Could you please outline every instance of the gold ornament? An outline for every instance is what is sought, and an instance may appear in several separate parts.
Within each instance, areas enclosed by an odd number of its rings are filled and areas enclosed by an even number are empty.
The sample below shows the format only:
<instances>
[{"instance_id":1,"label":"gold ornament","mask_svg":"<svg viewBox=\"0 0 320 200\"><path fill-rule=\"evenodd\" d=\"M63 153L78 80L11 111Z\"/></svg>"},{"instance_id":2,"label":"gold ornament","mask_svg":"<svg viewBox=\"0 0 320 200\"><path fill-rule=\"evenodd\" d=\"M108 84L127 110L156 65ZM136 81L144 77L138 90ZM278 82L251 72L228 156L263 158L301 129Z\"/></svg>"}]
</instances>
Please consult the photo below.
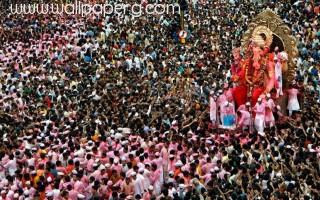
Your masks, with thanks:
<instances>
[{"instance_id":1,"label":"gold ornament","mask_svg":"<svg viewBox=\"0 0 320 200\"><path fill-rule=\"evenodd\" d=\"M252 41L262 48L266 46L268 47L272 44L273 38L273 34L271 30L265 26L259 26L255 28L252 34Z\"/></svg>"}]
</instances>

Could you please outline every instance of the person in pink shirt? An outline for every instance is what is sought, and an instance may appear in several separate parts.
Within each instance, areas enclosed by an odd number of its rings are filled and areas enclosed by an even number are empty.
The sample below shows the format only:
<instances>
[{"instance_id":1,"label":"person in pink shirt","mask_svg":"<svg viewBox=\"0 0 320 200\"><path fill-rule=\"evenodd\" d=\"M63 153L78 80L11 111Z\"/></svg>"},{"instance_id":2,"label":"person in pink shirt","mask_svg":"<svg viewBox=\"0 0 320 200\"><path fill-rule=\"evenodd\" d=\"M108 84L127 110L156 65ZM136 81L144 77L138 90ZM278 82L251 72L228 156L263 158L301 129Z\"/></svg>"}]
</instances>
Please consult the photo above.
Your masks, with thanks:
<instances>
[{"instance_id":1,"label":"person in pink shirt","mask_svg":"<svg viewBox=\"0 0 320 200\"><path fill-rule=\"evenodd\" d=\"M85 191L86 186L85 185L82 181L81 182L78 176L77 179L74 185L74 190L80 193L84 193Z\"/></svg>"},{"instance_id":2,"label":"person in pink shirt","mask_svg":"<svg viewBox=\"0 0 320 200\"><path fill-rule=\"evenodd\" d=\"M232 92L233 90L234 89L228 86L230 85L226 84L224 86L224 93L228 102L232 102L230 103L234 104L233 92Z\"/></svg>"},{"instance_id":3,"label":"person in pink shirt","mask_svg":"<svg viewBox=\"0 0 320 200\"><path fill-rule=\"evenodd\" d=\"M169 145L169 150L168 148L169 152L172 150L177 150L177 147L178 145L174 139L173 141L171 141Z\"/></svg>"},{"instance_id":4,"label":"person in pink shirt","mask_svg":"<svg viewBox=\"0 0 320 200\"><path fill-rule=\"evenodd\" d=\"M144 157L144 162L145 164L149 163L150 165L151 161L151 158L150 160L149 155L146 151L143 155Z\"/></svg>"},{"instance_id":5,"label":"person in pink shirt","mask_svg":"<svg viewBox=\"0 0 320 200\"><path fill-rule=\"evenodd\" d=\"M228 175L230 175L230 172L226 171L224 168L224 166L217 175L220 179L224 179L225 181L225 176Z\"/></svg>"},{"instance_id":6,"label":"person in pink shirt","mask_svg":"<svg viewBox=\"0 0 320 200\"><path fill-rule=\"evenodd\" d=\"M71 185L69 185L67 186L68 196L68 200L77 200L77 198L78 200L77 195L79 192L75 190L74 189Z\"/></svg>"},{"instance_id":7,"label":"person in pink shirt","mask_svg":"<svg viewBox=\"0 0 320 200\"><path fill-rule=\"evenodd\" d=\"M119 175L122 170L122 167L119 163L119 162L118 158L114 160L114 164L110 167L117 172Z\"/></svg>"},{"instance_id":8,"label":"person in pink shirt","mask_svg":"<svg viewBox=\"0 0 320 200\"><path fill-rule=\"evenodd\" d=\"M156 164L154 162L151 167L151 171L152 169L150 176L150 182L154 189L154 193L157 195L159 195L161 192L161 186L160 179L161 173L160 169L158 169Z\"/></svg>"},{"instance_id":9,"label":"person in pink shirt","mask_svg":"<svg viewBox=\"0 0 320 200\"><path fill-rule=\"evenodd\" d=\"M108 184L107 186L108 179L107 178L103 178L101 181L101 185L98 191L100 192L98 193L105 194L108 192Z\"/></svg>"},{"instance_id":10,"label":"person in pink shirt","mask_svg":"<svg viewBox=\"0 0 320 200\"><path fill-rule=\"evenodd\" d=\"M79 171L79 176L81 176L81 179L80 179L84 186L85 187L87 187L89 184L89 177L88 176L83 174L84 171Z\"/></svg>"},{"instance_id":11,"label":"person in pink shirt","mask_svg":"<svg viewBox=\"0 0 320 200\"><path fill-rule=\"evenodd\" d=\"M169 158L168 148L169 144L167 141L166 143L164 143L161 149L161 152L160 153L163 160L163 167L166 172L167 170L167 169Z\"/></svg>"},{"instance_id":12,"label":"person in pink shirt","mask_svg":"<svg viewBox=\"0 0 320 200\"><path fill-rule=\"evenodd\" d=\"M67 189L68 185L71 185L72 186L70 178L70 176L66 176L64 177L65 174L61 172L56 173L58 174L57 179L61 180L59 187L59 188L63 190Z\"/></svg>"},{"instance_id":13,"label":"person in pink shirt","mask_svg":"<svg viewBox=\"0 0 320 200\"><path fill-rule=\"evenodd\" d=\"M86 169L88 172L92 172L93 170L94 159L93 159L91 154L87 154L86 158L88 162L86 165Z\"/></svg>"},{"instance_id":14,"label":"person in pink shirt","mask_svg":"<svg viewBox=\"0 0 320 200\"><path fill-rule=\"evenodd\" d=\"M59 161L56 161L56 170L59 172L63 172L61 173L67 174L65 167L62 166L61 161L57 160Z\"/></svg>"},{"instance_id":15,"label":"person in pink shirt","mask_svg":"<svg viewBox=\"0 0 320 200\"><path fill-rule=\"evenodd\" d=\"M94 168L94 172L89 175L95 178L95 180L100 180L102 178L101 175L101 169L97 163L96 166ZM104 169L106 168L102 165L102 166Z\"/></svg>"},{"instance_id":16,"label":"person in pink shirt","mask_svg":"<svg viewBox=\"0 0 320 200\"><path fill-rule=\"evenodd\" d=\"M153 164L154 162L157 166L157 170L158 168L160 172L160 183L161 185L164 181L163 180L164 176L163 163L163 158L161 157L159 152L156 152L155 155L155 159L153 160Z\"/></svg>"},{"instance_id":17,"label":"person in pink shirt","mask_svg":"<svg viewBox=\"0 0 320 200\"><path fill-rule=\"evenodd\" d=\"M202 165L201 172L202 170L202 174L205 174L209 172L211 168L212 169L214 167L214 163L213 165L211 158L208 156L206 159L206 163Z\"/></svg>"},{"instance_id":18,"label":"person in pink shirt","mask_svg":"<svg viewBox=\"0 0 320 200\"><path fill-rule=\"evenodd\" d=\"M107 151L107 147L108 147L106 142L105 141L101 141L100 145L99 146L99 150L102 152L106 152Z\"/></svg>"},{"instance_id":19,"label":"person in pink shirt","mask_svg":"<svg viewBox=\"0 0 320 200\"><path fill-rule=\"evenodd\" d=\"M176 160L175 159L175 155L171 154L169 155L168 170L169 171L175 171L175 166Z\"/></svg>"},{"instance_id":20,"label":"person in pink shirt","mask_svg":"<svg viewBox=\"0 0 320 200\"><path fill-rule=\"evenodd\" d=\"M240 116L240 117L237 122L237 126L243 130L251 130L250 128L252 124L251 115L251 113L249 111L245 110L239 110L238 112Z\"/></svg>"},{"instance_id":21,"label":"person in pink shirt","mask_svg":"<svg viewBox=\"0 0 320 200\"><path fill-rule=\"evenodd\" d=\"M207 183L211 180L218 177L217 176L215 173L214 169L212 168L211 167L210 172L206 173L202 176L200 176L200 179L203 180L204 184L207 185Z\"/></svg>"},{"instance_id":22,"label":"person in pink shirt","mask_svg":"<svg viewBox=\"0 0 320 200\"><path fill-rule=\"evenodd\" d=\"M148 191L144 193L143 198L145 200L151 200L151 198L155 198L154 191L153 190L153 186L149 186L148 189Z\"/></svg>"},{"instance_id":23,"label":"person in pink shirt","mask_svg":"<svg viewBox=\"0 0 320 200\"><path fill-rule=\"evenodd\" d=\"M107 157L112 158L116 155L114 155L113 147L112 146L108 146L108 150Z\"/></svg>"}]
</instances>

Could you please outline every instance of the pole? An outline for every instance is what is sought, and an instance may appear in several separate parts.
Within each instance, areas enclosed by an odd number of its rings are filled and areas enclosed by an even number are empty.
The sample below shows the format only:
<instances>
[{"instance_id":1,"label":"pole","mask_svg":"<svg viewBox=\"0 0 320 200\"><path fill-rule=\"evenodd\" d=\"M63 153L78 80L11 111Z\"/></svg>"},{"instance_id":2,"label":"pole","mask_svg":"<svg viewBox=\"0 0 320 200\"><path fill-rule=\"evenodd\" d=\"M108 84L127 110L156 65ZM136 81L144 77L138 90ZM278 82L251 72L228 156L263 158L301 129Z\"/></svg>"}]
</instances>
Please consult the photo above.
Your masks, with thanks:
<instances>
[{"instance_id":1,"label":"pole","mask_svg":"<svg viewBox=\"0 0 320 200\"><path fill-rule=\"evenodd\" d=\"M180 13L180 22L181 30L184 30L184 10L181 10Z\"/></svg>"}]
</instances>

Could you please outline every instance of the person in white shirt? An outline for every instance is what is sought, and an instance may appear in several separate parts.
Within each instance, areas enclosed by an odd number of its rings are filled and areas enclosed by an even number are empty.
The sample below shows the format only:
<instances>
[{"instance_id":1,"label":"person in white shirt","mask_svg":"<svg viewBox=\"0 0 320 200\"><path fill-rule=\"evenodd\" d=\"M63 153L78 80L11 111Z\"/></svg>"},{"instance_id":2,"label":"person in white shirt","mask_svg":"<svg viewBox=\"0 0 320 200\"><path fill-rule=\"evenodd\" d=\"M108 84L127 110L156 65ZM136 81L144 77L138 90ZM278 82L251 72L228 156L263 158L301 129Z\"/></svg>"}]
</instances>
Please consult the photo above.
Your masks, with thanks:
<instances>
[{"instance_id":1,"label":"person in white shirt","mask_svg":"<svg viewBox=\"0 0 320 200\"><path fill-rule=\"evenodd\" d=\"M141 195L143 194L145 189L142 180L143 182L143 178L140 176L141 174L138 176L136 172L132 172L131 175L133 179L134 185L134 191L135 195Z\"/></svg>"},{"instance_id":2,"label":"person in white shirt","mask_svg":"<svg viewBox=\"0 0 320 200\"><path fill-rule=\"evenodd\" d=\"M4 168L8 171L10 176L15 176L15 173L17 169L17 165L16 160L13 154L10 154L9 156L9 160L5 165L4 163Z\"/></svg>"}]
</instances>

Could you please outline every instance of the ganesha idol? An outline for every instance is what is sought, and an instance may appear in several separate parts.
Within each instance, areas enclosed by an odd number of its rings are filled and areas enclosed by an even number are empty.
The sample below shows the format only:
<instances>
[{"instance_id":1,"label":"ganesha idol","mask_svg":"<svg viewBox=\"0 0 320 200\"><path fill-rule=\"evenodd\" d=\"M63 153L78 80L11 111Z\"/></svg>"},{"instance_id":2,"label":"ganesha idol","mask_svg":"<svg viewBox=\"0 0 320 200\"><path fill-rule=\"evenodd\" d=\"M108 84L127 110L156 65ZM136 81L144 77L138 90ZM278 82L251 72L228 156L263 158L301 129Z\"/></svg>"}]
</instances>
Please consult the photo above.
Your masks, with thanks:
<instances>
[{"instance_id":1,"label":"ganesha idol","mask_svg":"<svg viewBox=\"0 0 320 200\"><path fill-rule=\"evenodd\" d=\"M285 87L295 79L296 64L294 59L298 56L297 41L292 33L291 28L277 15L271 9L266 9L253 18L249 25L247 30L243 34L241 42L241 49L237 48L232 51L233 55L234 61L231 67L233 86L233 97L237 107L244 104L249 100L253 106L259 97L265 95L263 94L271 93L274 98L279 98L278 102L284 106L284 102L286 98L282 88Z\"/></svg>"},{"instance_id":2,"label":"ganesha idol","mask_svg":"<svg viewBox=\"0 0 320 200\"><path fill-rule=\"evenodd\" d=\"M282 90L278 87L282 87L281 66L285 66L285 60L280 58L284 57L285 52L281 52L278 56L278 52L269 50L273 39L273 34L271 30L264 26L258 26L254 30L250 41L245 49L244 55L242 58L239 48L234 49L233 52L234 61L231 68L232 80L235 84L233 91L233 95L237 106L243 105L247 101L251 101L252 105L256 103L258 98L270 92L276 86L280 96L282 94ZM275 69L277 69L277 73L275 73Z\"/></svg>"}]
</instances>

